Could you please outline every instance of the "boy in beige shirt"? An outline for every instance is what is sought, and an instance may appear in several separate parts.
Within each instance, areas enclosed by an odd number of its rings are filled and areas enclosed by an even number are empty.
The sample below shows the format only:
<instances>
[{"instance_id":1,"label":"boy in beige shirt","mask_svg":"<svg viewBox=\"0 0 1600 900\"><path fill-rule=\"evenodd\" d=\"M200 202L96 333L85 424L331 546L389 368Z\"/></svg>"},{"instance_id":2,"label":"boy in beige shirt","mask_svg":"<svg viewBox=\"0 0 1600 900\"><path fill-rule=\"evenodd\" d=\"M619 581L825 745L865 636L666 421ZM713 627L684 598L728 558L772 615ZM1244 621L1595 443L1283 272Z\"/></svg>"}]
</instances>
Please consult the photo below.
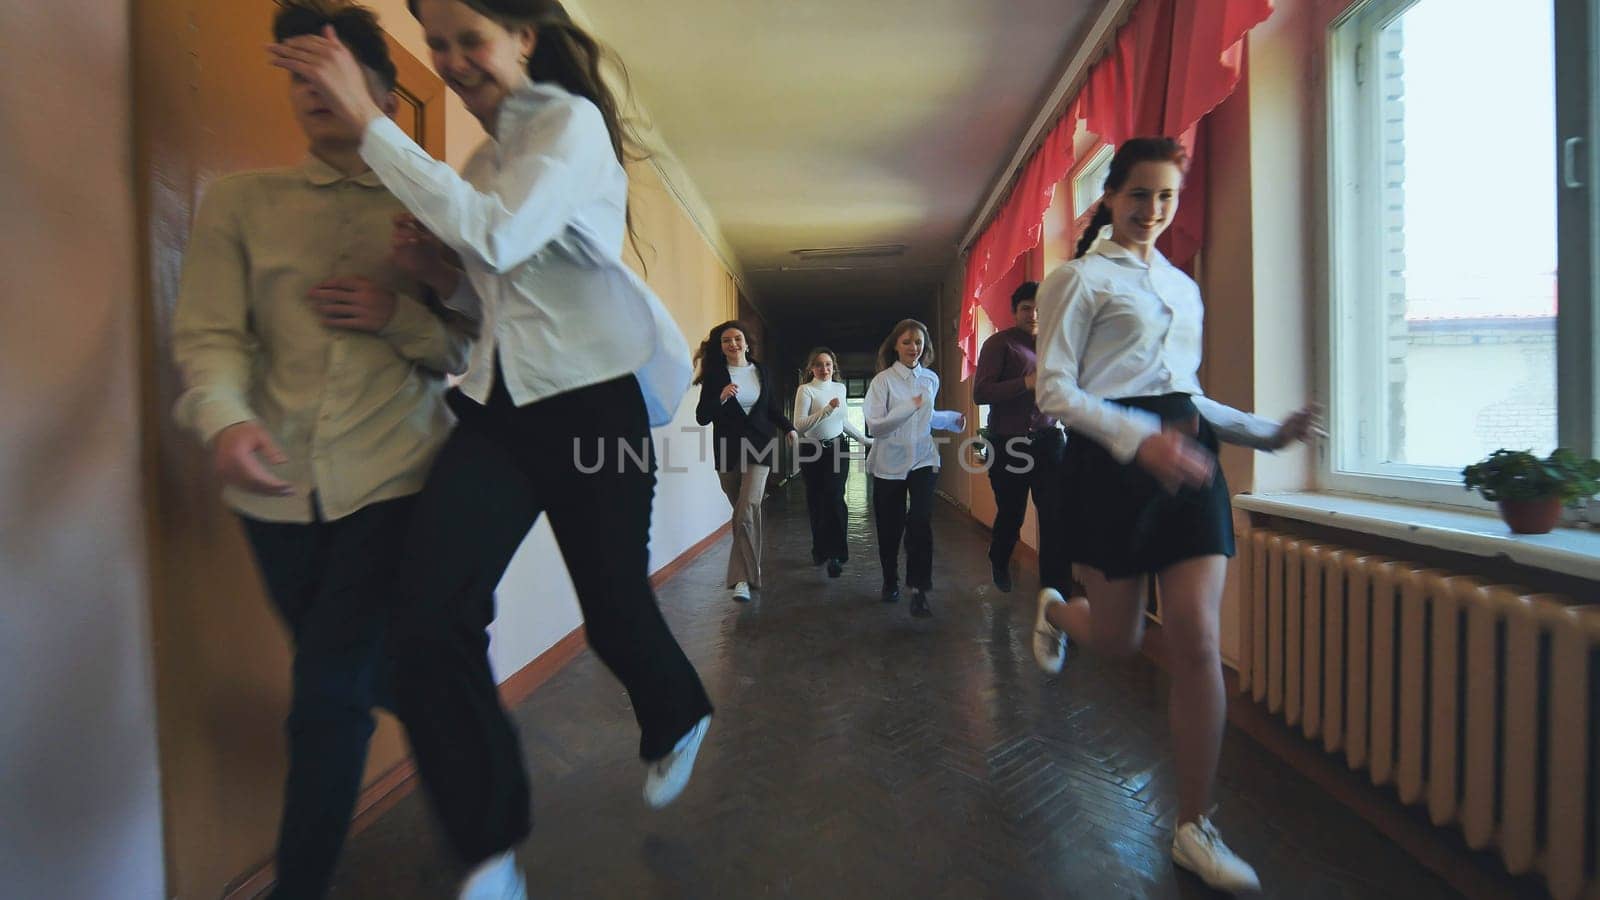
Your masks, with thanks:
<instances>
[{"instance_id":1,"label":"boy in beige shirt","mask_svg":"<svg viewBox=\"0 0 1600 900\"><path fill-rule=\"evenodd\" d=\"M241 518L270 596L294 639L293 698L288 724L289 768L277 856L277 897L322 897L351 819L373 726L371 708L384 691L381 640L388 613L388 584L409 518L410 503L454 420L445 403L446 375L465 371L474 325L443 309L417 279L438 282L416 251L392 251L391 238L403 208L359 158L360 135L338 122L311 84L291 76L289 101L310 145L307 159L298 167L238 173L216 180L201 205L186 253L174 327L173 349L186 386L174 414L209 447L226 502ZM329 24L365 67L375 101L392 114L396 72L375 17L362 7L333 8L303 0L277 13L274 40L321 32Z\"/></svg>"}]
</instances>

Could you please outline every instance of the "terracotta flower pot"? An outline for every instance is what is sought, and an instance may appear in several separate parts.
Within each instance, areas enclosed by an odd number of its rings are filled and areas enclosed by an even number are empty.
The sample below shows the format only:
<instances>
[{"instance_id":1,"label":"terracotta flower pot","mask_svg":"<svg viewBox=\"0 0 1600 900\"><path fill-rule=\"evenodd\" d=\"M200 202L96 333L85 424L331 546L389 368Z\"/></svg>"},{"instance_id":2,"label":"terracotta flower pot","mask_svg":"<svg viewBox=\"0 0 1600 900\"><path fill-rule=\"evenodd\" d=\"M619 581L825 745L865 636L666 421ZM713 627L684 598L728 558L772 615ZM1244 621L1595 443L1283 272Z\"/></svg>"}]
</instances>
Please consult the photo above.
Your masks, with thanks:
<instances>
[{"instance_id":1,"label":"terracotta flower pot","mask_svg":"<svg viewBox=\"0 0 1600 900\"><path fill-rule=\"evenodd\" d=\"M1559 521L1562 510L1562 503L1560 497L1550 497L1532 500L1502 500L1498 503L1502 518L1514 533L1525 534L1542 534L1549 533Z\"/></svg>"}]
</instances>

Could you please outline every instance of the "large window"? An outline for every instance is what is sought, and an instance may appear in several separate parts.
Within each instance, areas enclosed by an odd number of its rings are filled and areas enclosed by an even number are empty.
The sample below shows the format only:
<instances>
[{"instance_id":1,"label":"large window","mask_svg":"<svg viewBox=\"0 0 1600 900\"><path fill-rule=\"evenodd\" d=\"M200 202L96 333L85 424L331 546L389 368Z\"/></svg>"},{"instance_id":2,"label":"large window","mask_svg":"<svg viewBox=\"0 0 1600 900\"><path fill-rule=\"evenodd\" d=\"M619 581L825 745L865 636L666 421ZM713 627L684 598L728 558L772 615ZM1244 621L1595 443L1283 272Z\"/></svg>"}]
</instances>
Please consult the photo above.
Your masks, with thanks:
<instances>
[{"instance_id":1,"label":"large window","mask_svg":"<svg viewBox=\"0 0 1600 900\"><path fill-rule=\"evenodd\" d=\"M1593 450L1592 352L1575 353L1565 346L1592 348L1589 241L1568 231L1563 218L1581 198L1584 231L1590 226L1588 172L1562 169L1563 149L1574 167L1590 157L1582 140L1572 143L1557 129L1559 104L1574 102L1565 78L1558 98L1556 34L1571 16L1547 0L1517 4L1514 12L1501 0L1368 0L1336 24L1332 42L1330 92L1331 308L1328 321L1331 422L1330 486L1403 497L1464 502L1459 469L1502 446L1545 453L1561 443ZM1583 71L1575 80L1588 103L1588 40L1583 40Z\"/></svg>"}]
</instances>

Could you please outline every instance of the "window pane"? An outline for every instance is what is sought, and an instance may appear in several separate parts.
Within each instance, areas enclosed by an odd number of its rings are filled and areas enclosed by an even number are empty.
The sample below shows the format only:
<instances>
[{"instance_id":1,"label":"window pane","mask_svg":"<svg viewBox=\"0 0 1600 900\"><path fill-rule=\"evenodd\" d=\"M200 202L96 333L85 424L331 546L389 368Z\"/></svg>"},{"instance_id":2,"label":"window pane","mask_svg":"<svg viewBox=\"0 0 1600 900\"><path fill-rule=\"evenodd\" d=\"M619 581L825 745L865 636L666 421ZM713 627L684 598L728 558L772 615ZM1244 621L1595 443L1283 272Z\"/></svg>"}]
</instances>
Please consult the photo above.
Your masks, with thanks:
<instances>
[{"instance_id":1,"label":"window pane","mask_svg":"<svg viewBox=\"0 0 1600 900\"><path fill-rule=\"evenodd\" d=\"M1074 181L1073 189L1074 197L1074 218L1082 218L1099 199L1103 192L1104 184L1114 153L1112 146L1103 145L1095 153L1090 164L1083 169Z\"/></svg>"},{"instance_id":2,"label":"window pane","mask_svg":"<svg viewBox=\"0 0 1600 900\"><path fill-rule=\"evenodd\" d=\"M1386 406L1385 421L1375 423L1385 439L1367 461L1458 469L1501 446L1546 453L1556 445L1556 198L1552 8L1548 2L1520 4L1513 15L1501 0L1419 0L1378 35L1375 93L1380 125L1371 134L1380 172L1361 180L1381 192L1381 222L1370 223L1381 235L1381 310L1368 320L1380 325L1386 388L1372 400Z\"/></svg>"},{"instance_id":3,"label":"window pane","mask_svg":"<svg viewBox=\"0 0 1600 900\"><path fill-rule=\"evenodd\" d=\"M860 397L847 398L846 407L847 420L863 435L867 432L864 415L864 398Z\"/></svg>"}]
</instances>

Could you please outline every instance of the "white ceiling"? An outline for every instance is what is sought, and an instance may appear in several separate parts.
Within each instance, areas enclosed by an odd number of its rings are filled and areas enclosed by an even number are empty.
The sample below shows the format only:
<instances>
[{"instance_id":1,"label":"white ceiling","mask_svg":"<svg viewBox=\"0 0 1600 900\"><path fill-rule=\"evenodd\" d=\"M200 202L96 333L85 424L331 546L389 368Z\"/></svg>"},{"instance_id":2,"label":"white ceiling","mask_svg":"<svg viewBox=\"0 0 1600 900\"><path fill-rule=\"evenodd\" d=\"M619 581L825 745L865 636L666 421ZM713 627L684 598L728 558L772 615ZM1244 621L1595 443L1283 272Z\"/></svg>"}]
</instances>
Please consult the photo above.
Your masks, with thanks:
<instances>
[{"instance_id":1,"label":"white ceiling","mask_svg":"<svg viewBox=\"0 0 1600 900\"><path fill-rule=\"evenodd\" d=\"M955 257L956 246L1107 0L577 0L578 11L626 62L637 98L698 192L765 315L778 326L819 318L891 319L926 308ZM795 249L904 243L907 251L897 258L803 263L790 253Z\"/></svg>"}]
</instances>

